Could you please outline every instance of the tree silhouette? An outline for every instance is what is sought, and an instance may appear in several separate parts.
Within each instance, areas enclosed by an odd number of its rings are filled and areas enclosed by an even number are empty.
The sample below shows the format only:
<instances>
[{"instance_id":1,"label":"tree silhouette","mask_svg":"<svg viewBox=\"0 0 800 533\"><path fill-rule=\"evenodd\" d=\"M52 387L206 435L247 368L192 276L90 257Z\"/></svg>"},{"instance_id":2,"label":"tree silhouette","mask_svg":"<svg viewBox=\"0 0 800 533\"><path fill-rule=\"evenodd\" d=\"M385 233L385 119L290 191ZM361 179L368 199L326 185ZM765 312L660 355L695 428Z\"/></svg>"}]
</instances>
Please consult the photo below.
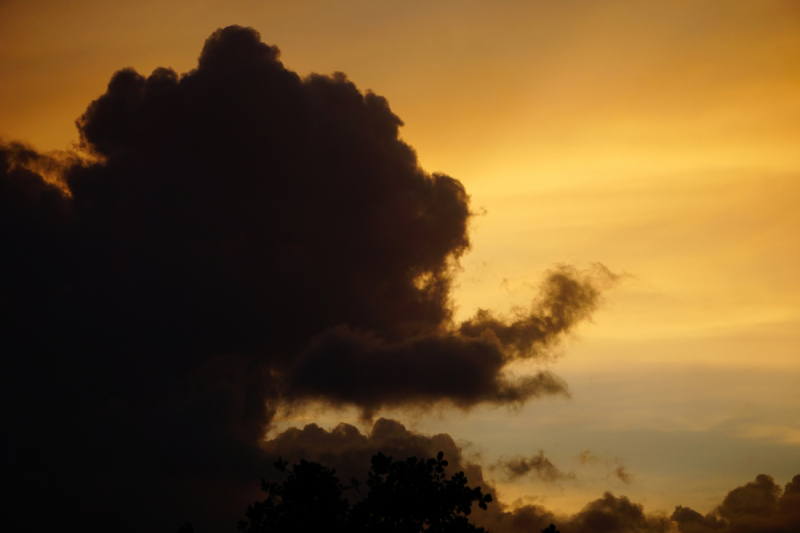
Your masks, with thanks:
<instances>
[{"instance_id":1,"label":"tree silhouette","mask_svg":"<svg viewBox=\"0 0 800 533\"><path fill-rule=\"evenodd\" d=\"M365 498L352 505L343 494L348 489L358 490L358 483L354 478L350 486L344 486L336 475L335 470L304 460L288 469L288 462L279 459L274 466L288 475L283 482L262 482L262 488L267 494L266 499L249 506L246 514L247 520L240 522L239 529L247 533L353 532L374 533L463 533L485 533L484 529L473 525L467 518L475 501L484 510L492 499L490 494L483 495L480 487L470 488L463 472L458 472L448 479L444 472L447 462L440 451L436 459L419 459L412 457L398 462L380 453L372 457L367 483L368 491Z\"/></svg>"}]
</instances>

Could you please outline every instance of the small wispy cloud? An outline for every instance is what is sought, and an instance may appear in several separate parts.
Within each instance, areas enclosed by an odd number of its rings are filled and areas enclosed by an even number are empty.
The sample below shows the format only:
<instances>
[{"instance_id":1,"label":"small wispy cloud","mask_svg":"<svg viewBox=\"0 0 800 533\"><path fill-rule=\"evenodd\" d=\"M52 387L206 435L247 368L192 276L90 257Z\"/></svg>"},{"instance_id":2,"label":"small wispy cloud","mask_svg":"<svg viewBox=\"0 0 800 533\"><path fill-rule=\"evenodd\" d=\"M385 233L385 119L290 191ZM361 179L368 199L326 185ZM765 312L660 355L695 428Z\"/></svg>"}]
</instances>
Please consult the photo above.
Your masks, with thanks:
<instances>
[{"instance_id":1,"label":"small wispy cloud","mask_svg":"<svg viewBox=\"0 0 800 533\"><path fill-rule=\"evenodd\" d=\"M565 473L553 464L549 459L544 456L543 450L540 450L538 454L529 457L519 456L508 458L502 457L494 464L490 466L490 470L500 470L505 473L508 479L512 480L520 478L529 474L533 475L546 482L552 482L564 479L572 479L576 477L574 473L570 472Z\"/></svg>"},{"instance_id":2,"label":"small wispy cloud","mask_svg":"<svg viewBox=\"0 0 800 533\"><path fill-rule=\"evenodd\" d=\"M600 457L589 449L587 449L578 454L577 459L581 465L601 466L612 469L609 475L613 476L622 482L628 485L632 483L633 475L628 471L621 458L617 457L610 458Z\"/></svg>"}]
</instances>

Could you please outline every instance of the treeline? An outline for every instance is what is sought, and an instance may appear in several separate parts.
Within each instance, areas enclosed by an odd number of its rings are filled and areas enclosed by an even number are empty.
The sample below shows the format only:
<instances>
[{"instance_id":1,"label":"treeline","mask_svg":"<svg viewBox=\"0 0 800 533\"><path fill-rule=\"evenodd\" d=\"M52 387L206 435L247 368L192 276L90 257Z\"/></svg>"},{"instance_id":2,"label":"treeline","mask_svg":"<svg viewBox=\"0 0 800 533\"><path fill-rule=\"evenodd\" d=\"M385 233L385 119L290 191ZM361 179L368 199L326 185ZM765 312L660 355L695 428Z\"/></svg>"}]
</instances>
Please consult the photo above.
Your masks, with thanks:
<instances>
[{"instance_id":1,"label":"treeline","mask_svg":"<svg viewBox=\"0 0 800 533\"><path fill-rule=\"evenodd\" d=\"M483 494L480 487L470 487L463 471L447 477L444 470L448 463L440 451L436 459L420 459L413 457L396 461L381 453L373 456L365 488L353 477L347 486L339 480L335 470L314 462L302 460L290 468L288 462L279 458L274 466L286 476L282 482L269 482L262 480L262 490L267 494L266 498L247 507L246 520L239 522L239 530L245 533L419 533L487 533L485 529L474 524L469 519L473 504L485 510L492 499L491 494ZM193 527L188 522L178 533L193 533ZM551 525L542 533L557 533L555 526ZM353 504L347 496L353 495Z\"/></svg>"}]
</instances>

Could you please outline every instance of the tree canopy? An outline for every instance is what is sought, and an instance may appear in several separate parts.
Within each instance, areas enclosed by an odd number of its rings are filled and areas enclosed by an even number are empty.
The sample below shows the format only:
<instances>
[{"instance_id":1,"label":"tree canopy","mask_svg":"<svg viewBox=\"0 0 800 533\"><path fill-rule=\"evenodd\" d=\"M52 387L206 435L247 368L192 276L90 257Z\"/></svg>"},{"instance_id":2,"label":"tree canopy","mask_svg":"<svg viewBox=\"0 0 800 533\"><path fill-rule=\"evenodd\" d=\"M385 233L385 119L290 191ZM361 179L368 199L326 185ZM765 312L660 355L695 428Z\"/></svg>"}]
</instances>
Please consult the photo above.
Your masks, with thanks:
<instances>
[{"instance_id":1,"label":"tree canopy","mask_svg":"<svg viewBox=\"0 0 800 533\"><path fill-rule=\"evenodd\" d=\"M485 533L484 529L471 523L468 518L474 502L484 510L492 500L491 494L483 494L480 487L469 487L463 471L447 477L444 470L448 464L440 451L436 459L420 459L413 457L397 461L381 453L372 457L371 466L366 483L368 489L365 496L351 504L345 496L345 491L354 490L356 498L361 495L358 481L353 478L347 487L337 478L335 470L316 463L303 460L288 469L288 462L279 459L274 465L287 475L283 482L269 482L262 480L262 488L267 494L267 498L248 507L245 520L238 527L246 533L301 533L312 532L417 533L424 531L431 533Z\"/></svg>"}]
</instances>

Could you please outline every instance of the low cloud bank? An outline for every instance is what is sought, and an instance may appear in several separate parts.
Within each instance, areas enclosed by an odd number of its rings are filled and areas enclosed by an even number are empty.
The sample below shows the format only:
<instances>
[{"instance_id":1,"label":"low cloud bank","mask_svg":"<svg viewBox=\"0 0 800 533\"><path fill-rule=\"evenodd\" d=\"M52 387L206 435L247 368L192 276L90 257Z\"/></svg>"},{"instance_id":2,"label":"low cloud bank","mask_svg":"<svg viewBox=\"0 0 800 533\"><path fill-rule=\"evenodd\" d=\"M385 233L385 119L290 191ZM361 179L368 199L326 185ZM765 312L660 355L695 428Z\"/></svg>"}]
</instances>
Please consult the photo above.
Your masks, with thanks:
<instances>
[{"instance_id":1,"label":"low cloud bank","mask_svg":"<svg viewBox=\"0 0 800 533\"><path fill-rule=\"evenodd\" d=\"M796 475L782 490L770 475L760 474L752 481L729 492L721 504L710 513L703 515L692 509L678 506L671 518L678 523L681 533L754 533L767 532L782 533L800 530L800 475Z\"/></svg>"},{"instance_id":2,"label":"low cloud bank","mask_svg":"<svg viewBox=\"0 0 800 533\"><path fill-rule=\"evenodd\" d=\"M381 450L397 459L409 456L434 457L438 451L443 451L449 463L448 472L464 471L471 486L480 486L484 493L492 494L494 501L486 511L477 510L469 517L476 523L496 533L528 533L542 530L553 522L562 533L711 533L795 533L800 527L800 474L782 490L769 475L758 475L756 480L730 491L721 504L705 516L689 508L678 506L671 516L659 513L646 513L643 506L622 495L617 496L609 492L586 504L579 512L569 515L552 512L540 504L511 508L498 498L496 486L484 477L484 470L480 465L470 461L451 436L444 434L428 436L409 430L395 420L378 419L367 434L363 434L353 426L344 423L329 431L311 423L302 429L291 428L264 443L264 448L271 457L281 456L294 462L304 458L314 460L335 468L342 479L347 480L353 477L364 479L371 455ZM500 461L494 469L519 465L520 476L541 470L561 471L541 453L531 457Z\"/></svg>"}]
</instances>

